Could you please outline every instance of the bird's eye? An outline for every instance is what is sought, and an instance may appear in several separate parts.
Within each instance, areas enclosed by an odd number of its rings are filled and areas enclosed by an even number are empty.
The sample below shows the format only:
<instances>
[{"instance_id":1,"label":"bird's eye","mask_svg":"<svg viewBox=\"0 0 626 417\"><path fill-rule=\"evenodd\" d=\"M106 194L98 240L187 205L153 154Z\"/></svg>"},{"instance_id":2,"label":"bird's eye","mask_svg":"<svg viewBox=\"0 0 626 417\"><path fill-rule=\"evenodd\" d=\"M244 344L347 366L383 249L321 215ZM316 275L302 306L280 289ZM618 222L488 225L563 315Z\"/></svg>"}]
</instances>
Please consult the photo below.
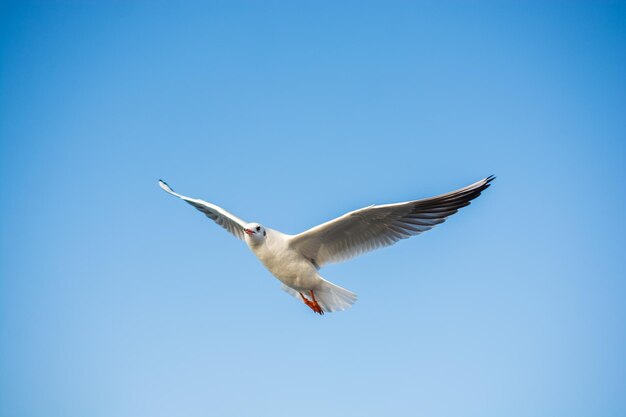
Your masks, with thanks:
<instances>
[{"instance_id":1,"label":"bird's eye","mask_svg":"<svg viewBox=\"0 0 626 417\"><path fill-rule=\"evenodd\" d=\"M256 231L260 231L261 228L259 227L261 226L257 226L256 229Z\"/></svg>"}]
</instances>

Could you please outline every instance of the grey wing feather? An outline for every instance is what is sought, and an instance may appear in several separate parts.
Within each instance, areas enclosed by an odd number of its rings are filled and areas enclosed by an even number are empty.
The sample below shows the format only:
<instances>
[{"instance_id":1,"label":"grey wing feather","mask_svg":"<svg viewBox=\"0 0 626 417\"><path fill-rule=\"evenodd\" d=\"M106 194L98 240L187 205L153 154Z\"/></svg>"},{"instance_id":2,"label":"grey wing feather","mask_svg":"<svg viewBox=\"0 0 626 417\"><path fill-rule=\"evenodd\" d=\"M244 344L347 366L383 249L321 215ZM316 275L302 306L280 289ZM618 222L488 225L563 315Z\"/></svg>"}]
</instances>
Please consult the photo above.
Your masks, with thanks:
<instances>
[{"instance_id":1,"label":"grey wing feather","mask_svg":"<svg viewBox=\"0 0 626 417\"><path fill-rule=\"evenodd\" d=\"M239 239L244 240L245 237L244 230L246 222L234 215L228 212L220 207L202 200L190 198L179 194L175 192L163 181L159 179L159 185L162 189L170 194L182 199L203 213L209 218L225 229Z\"/></svg>"},{"instance_id":2,"label":"grey wing feather","mask_svg":"<svg viewBox=\"0 0 626 417\"><path fill-rule=\"evenodd\" d=\"M487 188L495 177L490 176L473 184L455 191L435 197L401 203L376 206L376 205L356 210L290 238L290 244L308 258L321 267L325 264L340 262L378 248L391 245L402 239L422 233L445 221L448 217L467 205Z\"/></svg>"}]
</instances>

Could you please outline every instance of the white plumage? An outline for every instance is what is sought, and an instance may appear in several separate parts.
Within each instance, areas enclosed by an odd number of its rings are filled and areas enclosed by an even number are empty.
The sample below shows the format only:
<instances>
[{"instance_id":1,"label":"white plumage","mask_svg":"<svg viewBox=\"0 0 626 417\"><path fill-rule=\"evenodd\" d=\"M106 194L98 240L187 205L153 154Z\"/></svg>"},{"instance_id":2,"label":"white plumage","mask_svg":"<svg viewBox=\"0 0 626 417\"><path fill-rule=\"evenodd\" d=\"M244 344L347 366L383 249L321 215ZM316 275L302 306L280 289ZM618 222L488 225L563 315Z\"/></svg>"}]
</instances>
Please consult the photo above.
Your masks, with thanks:
<instances>
[{"instance_id":1,"label":"white plumage","mask_svg":"<svg viewBox=\"0 0 626 417\"><path fill-rule=\"evenodd\" d=\"M250 248L269 271L284 284L282 288L288 293L301 300L317 313L343 310L351 306L358 299L355 294L324 279L318 272L319 268L329 263L340 262L377 248L391 245L400 240L424 232L445 221L447 217L457 212L459 208L466 206L486 189L495 177L491 176L455 191L435 197L401 203L366 207L349 213L296 235L288 235L265 227L257 223L248 223L216 205L197 199L193 199L176 193L164 182L159 180L160 187L167 192L189 203L236 237L245 241Z\"/></svg>"}]
</instances>

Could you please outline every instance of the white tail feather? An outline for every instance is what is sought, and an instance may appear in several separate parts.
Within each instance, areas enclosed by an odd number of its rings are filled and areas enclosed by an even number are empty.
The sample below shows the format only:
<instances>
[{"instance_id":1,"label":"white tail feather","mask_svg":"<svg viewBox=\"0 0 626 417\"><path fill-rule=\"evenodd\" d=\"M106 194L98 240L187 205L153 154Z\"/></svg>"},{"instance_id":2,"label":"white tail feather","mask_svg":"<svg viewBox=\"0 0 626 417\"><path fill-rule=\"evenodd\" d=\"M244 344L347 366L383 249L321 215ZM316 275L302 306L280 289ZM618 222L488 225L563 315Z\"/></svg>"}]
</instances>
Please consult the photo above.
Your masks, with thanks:
<instances>
[{"instance_id":1,"label":"white tail feather","mask_svg":"<svg viewBox=\"0 0 626 417\"><path fill-rule=\"evenodd\" d=\"M342 311L352 306L357 301L357 295L346 289L336 285L322 278L322 283L313 289L316 300L324 312ZM300 292L283 284L281 288L286 292L298 299L302 301ZM312 301L309 293L302 293L311 301Z\"/></svg>"}]
</instances>

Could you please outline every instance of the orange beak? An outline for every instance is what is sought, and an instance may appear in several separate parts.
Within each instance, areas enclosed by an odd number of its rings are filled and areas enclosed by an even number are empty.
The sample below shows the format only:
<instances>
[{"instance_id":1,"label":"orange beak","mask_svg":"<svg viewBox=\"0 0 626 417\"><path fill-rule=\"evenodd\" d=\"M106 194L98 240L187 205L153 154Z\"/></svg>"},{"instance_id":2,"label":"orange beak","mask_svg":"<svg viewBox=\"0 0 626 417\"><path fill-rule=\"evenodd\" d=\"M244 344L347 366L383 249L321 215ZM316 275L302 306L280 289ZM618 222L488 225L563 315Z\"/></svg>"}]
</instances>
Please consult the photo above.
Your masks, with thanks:
<instances>
[{"instance_id":1,"label":"orange beak","mask_svg":"<svg viewBox=\"0 0 626 417\"><path fill-rule=\"evenodd\" d=\"M244 229L244 232L249 235L255 234L253 233L255 232L249 229Z\"/></svg>"}]
</instances>

